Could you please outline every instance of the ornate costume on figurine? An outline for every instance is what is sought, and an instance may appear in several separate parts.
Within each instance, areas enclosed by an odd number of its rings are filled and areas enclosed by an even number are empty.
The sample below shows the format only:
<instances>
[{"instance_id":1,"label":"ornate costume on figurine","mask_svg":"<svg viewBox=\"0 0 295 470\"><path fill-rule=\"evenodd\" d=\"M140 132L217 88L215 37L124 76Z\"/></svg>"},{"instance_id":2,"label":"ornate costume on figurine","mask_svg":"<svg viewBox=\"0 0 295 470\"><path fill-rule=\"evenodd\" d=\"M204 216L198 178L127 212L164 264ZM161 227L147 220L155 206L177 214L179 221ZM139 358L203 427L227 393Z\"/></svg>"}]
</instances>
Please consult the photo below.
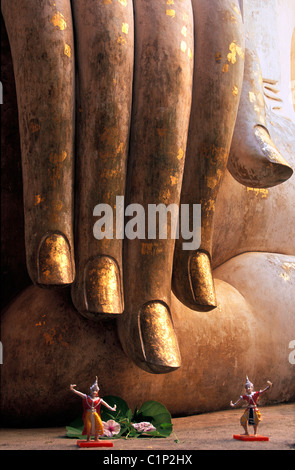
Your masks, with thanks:
<instances>
[{"instance_id":1,"label":"ornate costume on figurine","mask_svg":"<svg viewBox=\"0 0 295 470\"><path fill-rule=\"evenodd\" d=\"M71 384L70 387L71 390L78 395L83 398L83 416L84 428L82 434L87 436L87 442L91 442L91 436L94 435L95 437L94 442L98 442L99 438L97 437L104 434L103 425L100 415L100 409L102 404L112 411L116 411L116 405L113 407L110 406L103 400L98 396L99 390L97 376L94 384L90 388L90 396L79 391L75 390L75 384ZM106 446L106 441L103 445ZM78 441L79 446L80 441Z\"/></svg>"},{"instance_id":2,"label":"ornate costume on figurine","mask_svg":"<svg viewBox=\"0 0 295 470\"><path fill-rule=\"evenodd\" d=\"M258 436L257 432L258 426L261 420L261 414L257 406L257 403L260 396L272 387L272 382L267 381L268 385L265 389L257 391L253 391L254 387L247 375L247 380L245 386L246 394L240 396L236 403L230 402L230 406L234 407L242 401L247 401L247 406L240 420L240 422L245 431L244 435L234 435L234 438L241 439L245 440L245 435L249 440L250 436L248 429L248 425L252 425L254 429L254 436L251 437L252 440L256 440L262 438L264 440L268 440L268 438L262 436Z\"/></svg>"}]
</instances>

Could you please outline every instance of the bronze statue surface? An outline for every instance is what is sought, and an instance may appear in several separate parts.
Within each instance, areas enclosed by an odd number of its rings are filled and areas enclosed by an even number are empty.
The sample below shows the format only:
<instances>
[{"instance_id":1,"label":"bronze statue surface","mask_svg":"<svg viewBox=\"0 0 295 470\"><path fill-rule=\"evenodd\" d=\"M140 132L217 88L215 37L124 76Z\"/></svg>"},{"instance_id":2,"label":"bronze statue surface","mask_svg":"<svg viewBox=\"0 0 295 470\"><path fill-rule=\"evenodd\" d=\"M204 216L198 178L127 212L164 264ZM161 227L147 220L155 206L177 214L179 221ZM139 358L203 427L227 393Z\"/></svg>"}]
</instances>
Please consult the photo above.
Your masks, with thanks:
<instances>
[{"instance_id":1,"label":"bronze statue surface","mask_svg":"<svg viewBox=\"0 0 295 470\"><path fill-rule=\"evenodd\" d=\"M56 422L72 415L75 403L66 397L66 384L79 377L79 387L88 382L89 368L98 377L106 394L123 395L134 403L148 399L164 401L174 415L221 409L229 402L226 381L239 382L238 373L248 372L253 357L259 358L259 372L284 385L284 400L294 399L294 368L288 361L288 348L294 320L294 239L295 219L292 201L295 195L293 171L295 154L294 124L268 110L263 97L262 76L256 51L246 37L238 1L168 0L91 0L21 1L2 1L2 12L9 39L3 35L6 81L12 80L9 45L13 62L19 123L15 123L16 110L13 85L4 106L3 161L5 187L2 200L4 228L3 258L7 267L8 290L1 320L1 340L5 348L1 370L1 411L5 419L18 423ZM186 238L160 237L160 225L155 237L142 236L131 211L138 206L146 215L150 206L174 207L201 205L200 246L183 249ZM118 216L111 228L104 224L105 238L101 236L102 206ZM12 403L9 389L16 375L23 387ZM268 399L277 402L283 389L274 387ZM125 228L132 237L117 232L125 209ZM38 405L28 409L33 389L38 391ZM23 186L23 197L18 188L11 189L11 180ZM173 231L172 216L166 223L170 236ZM222 382L222 390L215 389Z\"/></svg>"}]
</instances>

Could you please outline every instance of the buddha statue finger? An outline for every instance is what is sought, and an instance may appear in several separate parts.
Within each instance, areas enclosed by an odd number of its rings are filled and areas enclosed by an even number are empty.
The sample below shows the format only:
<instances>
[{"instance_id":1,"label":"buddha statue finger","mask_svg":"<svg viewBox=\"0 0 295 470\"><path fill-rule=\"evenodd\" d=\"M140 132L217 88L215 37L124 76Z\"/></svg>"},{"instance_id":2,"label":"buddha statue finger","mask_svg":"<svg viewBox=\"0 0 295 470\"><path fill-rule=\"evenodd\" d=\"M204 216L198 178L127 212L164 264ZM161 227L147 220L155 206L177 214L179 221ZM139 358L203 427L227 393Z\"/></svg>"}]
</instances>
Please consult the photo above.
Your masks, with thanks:
<instances>
[{"instance_id":1,"label":"buddha statue finger","mask_svg":"<svg viewBox=\"0 0 295 470\"><path fill-rule=\"evenodd\" d=\"M63 286L73 283L75 272L73 232L73 185L74 163L74 102L75 96L73 31L70 0L62 0L37 2L33 0L11 2L4 0L0 3L9 38L13 62L17 94L22 161L26 254L27 268L33 283L43 286Z\"/></svg>"},{"instance_id":2,"label":"buddha statue finger","mask_svg":"<svg viewBox=\"0 0 295 470\"><path fill-rule=\"evenodd\" d=\"M262 189L273 187L286 181L292 176L293 170L284 158L272 139L268 128L266 104L264 94L264 86L262 73L259 59L254 46L248 37L246 37L245 58L245 67L244 78L237 118L228 161L228 169L233 177L241 184L247 187Z\"/></svg>"},{"instance_id":3,"label":"buddha statue finger","mask_svg":"<svg viewBox=\"0 0 295 470\"><path fill-rule=\"evenodd\" d=\"M175 239L170 235L173 230L171 220L167 214L168 223L163 225L151 220L151 212L157 207L165 210L179 204L191 102L193 67L193 20L190 0L173 2L169 5L166 0L147 2L143 0L136 0L135 5L135 66L133 102L126 198L126 219L124 249L125 313L118 318L118 329L121 343L125 352L139 367L154 373L164 373L179 368L181 360L170 307L171 295L171 280ZM132 220L127 217L136 215Z\"/></svg>"},{"instance_id":4,"label":"buddha statue finger","mask_svg":"<svg viewBox=\"0 0 295 470\"><path fill-rule=\"evenodd\" d=\"M238 0L213 1L193 0L195 43L194 78L192 106L181 198L181 204L190 208L190 220L193 216L193 205L201 205L201 222L194 225L199 234L190 244L184 240L182 229L175 246L172 288L179 300L192 309L210 310L216 308L217 302L211 265L212 249L212 239L216 198L224 172L227 166L228 157L237 114L242 84L244 67L244 29ZM186 221L182 218L181 225Z\"/></svg>"},{"instance_id":5,"label":"buddha statue finger","mask_svg":"<svg viewBox=\"0 0 295 470\"><path fill-rule=\"evenodd\" d=\"M124 306L122 256L122 236L115 231L119 221L114 218L119 212L117 197L124 199L131 111L134 49L133 8L132 0L109 1L77 0L72 3L75 28L77 67L77 106L76 129L76 184L75 218L76 254L76 278L72 288L72 298L75 306L80 313L92 319L102 318L122 313ZM94 216L102 216L104 211L111 213L107 223Z\"/></svg>"}]
</instances>

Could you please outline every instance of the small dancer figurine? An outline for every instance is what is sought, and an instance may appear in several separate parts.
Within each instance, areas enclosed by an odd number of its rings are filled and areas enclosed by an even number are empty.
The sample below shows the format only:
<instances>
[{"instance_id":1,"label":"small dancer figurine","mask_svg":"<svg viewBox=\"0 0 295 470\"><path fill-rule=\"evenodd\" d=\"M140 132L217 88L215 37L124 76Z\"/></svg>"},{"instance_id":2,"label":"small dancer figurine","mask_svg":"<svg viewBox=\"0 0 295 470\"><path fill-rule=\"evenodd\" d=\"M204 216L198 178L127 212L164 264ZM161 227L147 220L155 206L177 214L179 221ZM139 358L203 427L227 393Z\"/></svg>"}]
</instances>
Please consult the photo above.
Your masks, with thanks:
<instances>
[{"instance_id":1,"label":"small dancer figurine","mask_svg":"<svg viewBox=\"0 0 295 470\"><path fill-rule=\"evenodd\" d=\"M100 415L100 409L102 404L112 411L116 411L116 404L113 408L98 396L99 389L98 384L98 377L90 388L90 395L87 395L78 391L74 388L77 385L73 384L70 385L70 389L76 394L83 398L83 410L84 408L83 417L84 427L82 435L87 435L87 441L89 442L91 439L91 435L95 436L94 442L98 442L98 436L104 434L103 428L103 424Z\"/></svg>"},{"instance_id":2,"label":"small dancer figurine","mask_svg":"<svg viewBox=\"0 0 295 470\"><path fill-rule=\"evenodd\" d=\"M239 398L236 403L230 402L230 406L234 407L243 401L247 401L247 406L241 418L240 422L245 431L244 436L249 436L248 425L253 425L254 431L254 438L258 438L257 430L259 424L261 420L261 414L257 406L257 403L260 396L272 387L272 383L269 381L267 381L268 386L264 389L259 391L253 391L254 387L252 383L249 380L247 375L245 387L246 393ZM235 439L242 438L243 434L242 436L233 435ZM268 438L263 439L268 441Z\"/></svg>"}]
</instances>

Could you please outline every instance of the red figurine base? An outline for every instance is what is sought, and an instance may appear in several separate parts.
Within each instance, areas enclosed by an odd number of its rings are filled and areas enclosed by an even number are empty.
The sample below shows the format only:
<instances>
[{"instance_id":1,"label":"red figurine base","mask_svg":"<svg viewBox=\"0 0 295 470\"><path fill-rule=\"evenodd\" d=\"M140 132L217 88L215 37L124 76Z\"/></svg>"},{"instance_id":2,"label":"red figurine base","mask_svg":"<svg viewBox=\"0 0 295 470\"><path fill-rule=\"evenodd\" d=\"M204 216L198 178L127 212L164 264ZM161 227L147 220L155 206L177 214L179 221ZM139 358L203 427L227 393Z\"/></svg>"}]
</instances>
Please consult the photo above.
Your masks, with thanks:
<instances>
[{"instance_id":1,"label":"red figurine base","mask_svg":"<svg viewBox=\"0 0 295 470\"><path fill-rule=\"evenodd\" d=\"M265 436L259 435L233 435L233 438L238 440L247 441L269 441L269 438Z\"/></svg>"},{"instance_id":2,"label":"red figurine base","mask_svg":"<svg viewBox=\"0 0 295 470\"><path fill-rule=\"evenodd\" d=\"M113 447L113 442L105 440L99 440L97 441L93 440L89 441L85 440L79 440L78 439L77 444L80 448L86 448L105 447Z\"/></svg>"}]
</instances>

